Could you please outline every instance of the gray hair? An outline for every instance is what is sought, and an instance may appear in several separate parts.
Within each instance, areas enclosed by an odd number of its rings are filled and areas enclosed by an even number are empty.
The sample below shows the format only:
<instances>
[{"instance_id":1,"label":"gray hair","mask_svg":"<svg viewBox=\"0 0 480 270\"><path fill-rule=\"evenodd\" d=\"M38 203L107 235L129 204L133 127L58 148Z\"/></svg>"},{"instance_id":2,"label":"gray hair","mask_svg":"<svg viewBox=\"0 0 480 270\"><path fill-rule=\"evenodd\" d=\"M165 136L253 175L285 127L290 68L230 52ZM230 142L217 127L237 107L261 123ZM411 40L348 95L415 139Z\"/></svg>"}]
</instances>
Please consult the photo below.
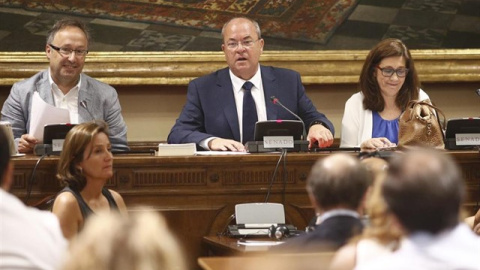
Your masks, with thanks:
<instances>
[{"instance_id":1,"label":"gray hair","mask_svg":"<svg viewBox=\"0 0 480 270\"><path fill-rule=\"evenodd\" d=\"M47 38L46 43L48 44L52 43L55 36L57 32L67 27L76 27L83 31L86 37L87 41L87 46L91 43L91 38L89 30L85 23L79 20L71 18L65 18L56 22L49 31L47 35Z\"/></svg>"},{"instance_id":2,"label":"gray hair","mask_svg":"<svg viewBox=\"0 0 480 270\"><path fill-rule=\"evenodd\" d=\"M224 24L221 31L222 38L224 38L224 33L227 25L232 21L236 19L245 19L249 21L254 25L256 33L257 33L258 39L261 39L261 30L259 24L254 20L247 17L235 17L231 19Z\"/></svg>"}]
</instances>

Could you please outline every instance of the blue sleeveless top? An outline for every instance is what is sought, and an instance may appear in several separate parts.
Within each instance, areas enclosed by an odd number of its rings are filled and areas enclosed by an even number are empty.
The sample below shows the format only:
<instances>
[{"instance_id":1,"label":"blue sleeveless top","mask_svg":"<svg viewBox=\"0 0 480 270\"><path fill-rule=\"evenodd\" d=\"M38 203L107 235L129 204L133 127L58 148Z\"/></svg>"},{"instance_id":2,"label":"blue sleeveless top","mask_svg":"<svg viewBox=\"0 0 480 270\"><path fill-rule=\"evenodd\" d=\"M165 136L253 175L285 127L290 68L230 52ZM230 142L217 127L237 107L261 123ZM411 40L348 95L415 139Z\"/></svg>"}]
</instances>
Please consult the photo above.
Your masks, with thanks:
<instances>
[{"instance_id":1,"label":"blue sleeveless top","mask_svg":"<svg viewBox=\"0 0 480 270\"><path fill-rule=\"evenodd\" d=\"M397 118L393 120L385 120L381 117L377 111L373 111L372 113L373 117L373 123L372 138L385 137L390 140L390 142L397 144L398 144L398 137L399 125L398 121L399 119Z\"/></svg>"}]
</instances>

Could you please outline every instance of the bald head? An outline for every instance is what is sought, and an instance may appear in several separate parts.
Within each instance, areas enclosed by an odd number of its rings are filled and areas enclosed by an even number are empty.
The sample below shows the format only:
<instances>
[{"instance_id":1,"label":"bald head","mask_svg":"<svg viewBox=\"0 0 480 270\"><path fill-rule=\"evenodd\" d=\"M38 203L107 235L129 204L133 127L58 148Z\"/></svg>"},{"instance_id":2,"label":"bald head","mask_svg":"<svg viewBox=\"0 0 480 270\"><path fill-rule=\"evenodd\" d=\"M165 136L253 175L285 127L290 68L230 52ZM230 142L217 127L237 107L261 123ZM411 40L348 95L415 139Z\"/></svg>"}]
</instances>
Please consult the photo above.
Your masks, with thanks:
<instances>
[{"instance_id":1,"label":"bald head","mask_svg":"<svg viewBox=\"0 0 480 270\"><path fill-rule=\"evenodd\" d=\"M415 150L397 156L391 160L386 180L383 185L383 193L387 204L389 208L397 217L400 222L409 232L422 231L426 231L432 233L437 233L445 229L453 227L458 223L460 207L465 195L464 183L459 169L454 161L447 154L432 150Z\"/></svg>"},{"instance_id":2,"label":"bald head","mask_svg":"<svg viewBox=\"0 0 480 270\"><path fill-rule=\"evenodd\" d=\"M341 207L355 210L359 208L362 199L367 189L371 182L371 176L357 158L344 154L334 154L316 162L311 171L307 181L307 190L315 200L318 207L325 210Z\"/></svg>"}]
</instances>

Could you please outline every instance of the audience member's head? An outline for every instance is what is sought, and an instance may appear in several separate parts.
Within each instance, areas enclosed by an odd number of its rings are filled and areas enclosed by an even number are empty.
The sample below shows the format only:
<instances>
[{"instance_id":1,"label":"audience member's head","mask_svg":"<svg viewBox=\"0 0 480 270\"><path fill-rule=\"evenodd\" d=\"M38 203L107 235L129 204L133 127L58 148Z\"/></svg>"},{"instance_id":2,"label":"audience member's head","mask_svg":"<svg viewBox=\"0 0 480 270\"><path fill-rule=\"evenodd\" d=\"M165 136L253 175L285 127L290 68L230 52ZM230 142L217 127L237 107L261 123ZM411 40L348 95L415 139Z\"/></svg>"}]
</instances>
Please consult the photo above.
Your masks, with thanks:
<instances>
[{"instance_id":1,"label":"audience member's head","mask_svg":"<svg viewBox=\"0 0 480 270\"><path fill-rule=\"evenodd\" d=\"M170 269L177 270L186 270L185 261L182 252L176 240L171 233L163 217L154 211L143 210L135 211L129 216L121 215L116 212L105 213L101 215L96 215L87 220L84 230L71 241L70 252L63 269L68 270L88 270L92 269L103 270L129 270L133 269L144 270Z\"/></svg>"},{"instance_id":2,"label":"audience member's head","mask_svg":"<svg viewBox=\"0 0 480 270\"><path fill-rule=\"evenodd\" d=\"M418 231L427 232L435 234L443 230L455 227L458 224L461 204L463 202L465 193L463 180L458 167L451 157L443 153L432 150L423 149L417 150L398 155L391 159L387 178L383 186L384 197L389 209L397 218L407 233L420 232Z\"/></svg>"},{"instance_id":3,"label":"audience member's head","mask_svg":"<svg viewBox=\"0 0 480 270\"><path fill-rule=\"evenodd\" d=\"M367 190L371 182L371 176L366 169L357 158L344 154L334 154L318 161L313 166L307 181L307 190L312 201L316 208L317 212L322 212L337 208L345 208L355 210L359 210L362 205L362 201Z\"/></svg>"},{"instance_id":4,"label":"audience member's head","mask_svg":"<svg viewBox=\"0 0 480 270\"><path fill-rule=\"evenodd\" d=\"M374 180L372 186L367 194L365 205L365 212L368 217L369 225L364 230L361 238L373 238L383 244L392 244L393 242L397 243L403 233L394 224L391 215L388 211L382 192L382 187L385 180L388 168L388 162L380 158L374 157L372 158L365 159L361 161L366 167L368 171L372 173Z\"/></svg>"},{"instance_id":5,"label":"audience member's head","mask_svg":"<svg viewBox=\"0 0 480 270\"><path fill-rule=\"evenodd\" d=\"M11 185L13 174L13 164L10 163L10 154L9 141L7 138L7 136L4 131L0 129L0 188L4 189L5 190L9 190Z\"/></svg>"},{"instance_id":6,"label":"audience member's head","mask_svg":"<svg viewBox=\"0 0 480 270\"><path fill-rule=\"evenodd\" d=\"M88 158L91 154L92 147L89 147L97 134L103 133L108 136L108 125L103 121L97 120L95 121L82 123L77 125L70 130L65 139L63 149L60 158L58 166L57 178L64 184L75 190L80 191L83 189L86 184L86 178L81 167L79 165L83 160ZM90 149L90 152L85 150Z\"/></svg>"}]
</instances>

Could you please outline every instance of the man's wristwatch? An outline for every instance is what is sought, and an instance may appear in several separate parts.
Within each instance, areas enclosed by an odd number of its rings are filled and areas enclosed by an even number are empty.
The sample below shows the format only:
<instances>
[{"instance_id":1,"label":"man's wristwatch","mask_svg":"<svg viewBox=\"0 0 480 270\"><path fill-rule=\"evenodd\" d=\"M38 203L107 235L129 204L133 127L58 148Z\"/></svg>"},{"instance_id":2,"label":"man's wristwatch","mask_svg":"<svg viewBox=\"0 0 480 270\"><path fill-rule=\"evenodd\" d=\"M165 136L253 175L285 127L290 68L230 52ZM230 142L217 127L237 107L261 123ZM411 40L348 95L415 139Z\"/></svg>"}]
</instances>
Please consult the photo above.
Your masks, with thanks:
<instances>
[{"instance_id":1,"label":"man's wristwatch","mask_svg":"<svg viewBox=\"0 0 480 270\"><path fill-rule=\"evenodd\" d=\"M330 130L328 126L324 123L318 120L314 120L310 125L310 129L313 125L319 124L326 128L326 129Z\"/></svg>"}]
</instances>

